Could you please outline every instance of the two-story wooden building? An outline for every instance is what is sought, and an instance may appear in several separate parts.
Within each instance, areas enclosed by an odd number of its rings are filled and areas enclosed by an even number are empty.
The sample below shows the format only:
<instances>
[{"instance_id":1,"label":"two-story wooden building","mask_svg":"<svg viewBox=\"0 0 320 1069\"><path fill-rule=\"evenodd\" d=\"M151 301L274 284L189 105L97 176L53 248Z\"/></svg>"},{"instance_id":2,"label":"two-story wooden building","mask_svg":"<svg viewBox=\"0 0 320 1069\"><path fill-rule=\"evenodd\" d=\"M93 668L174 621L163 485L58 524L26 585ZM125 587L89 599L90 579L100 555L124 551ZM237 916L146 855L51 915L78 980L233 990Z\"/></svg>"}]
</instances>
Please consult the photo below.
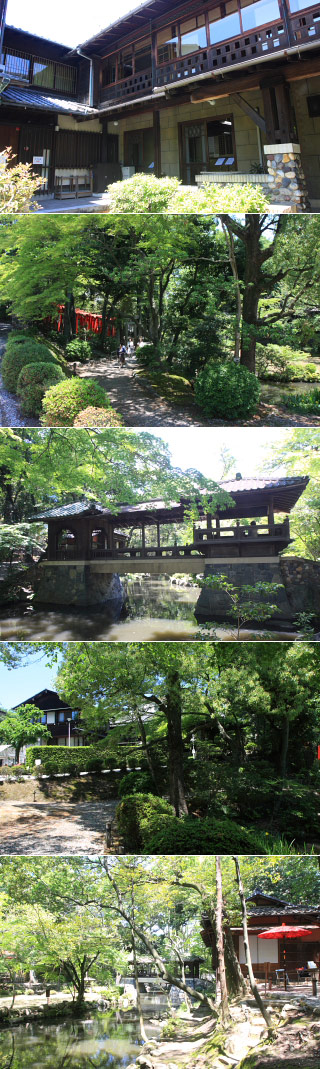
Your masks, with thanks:
<instances>
[{"instance_id":1,"label":"two-story wooden building","mask_svg":"<svg viewBox=\"0 0 320 1069\"><path fill-rule=\"evenodd\" d=\"M85 743L84 733L79 723L80 713L79 709L70 708L69 705L60 698L57 693L49 689L43 689L42 691L26 699L23 703L25 705L33 705L44 712L41 719L42 725L47 725L50 733L50 738L39 740L45 745L81 746Z\"/></svg>"},{"instance_id":2,"label":"two-story wooden building","mask_svg":"<svg viewBox=\"0 0 320 1069\"><path fill-rule=\"evenodd\" d=\"M4 144L3 126L11 127L13 142L20 158L33 163L38 156L49 190L58 189L62 172L93 171L95 189L102 189L123 172L121 168L179 177L190 186L199 174L207 172L218 182L251 180L261 182L261 172L268 171L273 197L301 205L304 172L313 206L320 200L320 7L316 0L190 0L173 4L165 0L149 0L86 41L80 48L71 50L6 26L2 52L1 124L0 136Z\"/></svg>"}]
</instances>

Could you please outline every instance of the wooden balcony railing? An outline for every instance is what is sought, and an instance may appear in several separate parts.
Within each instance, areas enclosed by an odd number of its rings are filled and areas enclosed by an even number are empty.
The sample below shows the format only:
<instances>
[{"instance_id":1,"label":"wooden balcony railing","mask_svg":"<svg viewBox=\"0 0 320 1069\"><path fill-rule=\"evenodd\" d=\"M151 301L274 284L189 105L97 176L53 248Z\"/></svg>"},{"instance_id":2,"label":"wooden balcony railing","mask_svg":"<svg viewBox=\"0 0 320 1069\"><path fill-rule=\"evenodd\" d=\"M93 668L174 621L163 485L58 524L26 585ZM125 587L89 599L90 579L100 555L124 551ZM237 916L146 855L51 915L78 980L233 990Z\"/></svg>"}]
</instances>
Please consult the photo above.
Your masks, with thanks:
<instances>
[{"instance_id":1,"label":"wooden balcony railing","mask_svg":"<svg viewBox=\"0 0 320 1069\"><path fill-rule=\"evenodd\" d=\"M118 83L106 86L101 89L100 100L101 102L117 100L118 101L127 100L133 97L137 97L144 94L149 95L152 91L152 71L149 69L145 71L127 78Z\"/></svg>"},{"instance_id":2,"label":"wooden balcony railing","mask_svg":"<svg viewBox=\"0 0 320 1069\"><path fill-rule=\"evenodd\" d=\"M291 17L291 22L293 42L297 44L302 43L307 43L320 36L320 4L318 8L307 11L303 14L298 13Z\"/></svg>"},{"instance_id":3,"label":"wooden balcony railing","mask_svg":"<svg viewBox=\"0 0 320 1069\"><path fill-rule=\"evenodd\" d=\"M217 532L204 528L195 529L193 542L187 544L151 545L129 546L117 549L92 548L86 558L82 549L65 547L57 550L55 559L59 561L94 560L144 560L172 558L179 557L184 558L209 556L218 556L226 551L232 556L249 555L257 546L261 546L261 553L265 550L276 553L290 542L289 524L286 519L283 523L274 524L272 529L265 525L230 527L226 527Z\"/></svg>"}]
</instances>

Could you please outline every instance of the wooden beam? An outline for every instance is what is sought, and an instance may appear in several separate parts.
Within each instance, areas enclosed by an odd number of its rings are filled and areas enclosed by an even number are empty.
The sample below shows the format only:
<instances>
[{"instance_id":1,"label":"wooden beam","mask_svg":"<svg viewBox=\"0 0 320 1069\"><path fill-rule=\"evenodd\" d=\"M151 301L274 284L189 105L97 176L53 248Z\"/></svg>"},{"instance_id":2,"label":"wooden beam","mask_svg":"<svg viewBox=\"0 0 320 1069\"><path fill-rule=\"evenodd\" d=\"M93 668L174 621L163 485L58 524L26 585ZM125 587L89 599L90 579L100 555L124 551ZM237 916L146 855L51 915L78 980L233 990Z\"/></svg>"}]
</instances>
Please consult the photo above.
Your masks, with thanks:
<instances>
[{"instance_id":1,"label":"wooden beam","mask_svg":"<svg viewBox=\"0 0 320 1069\"><path fill-rule=\"evenodd\" d=\"M191 103L200 103L211 99L215 99L228 96L235 91L255 89L259 89L259 72L243 77L239 76L239 71L237 79L231 78L220 83L216 81L212 80L211 86L206 86L194 90L191 95Z\"/></svg>"},{"instance_id":2,"label":"wooden beam","mask_svg":"<svg viewBox=\"0 0 320 1069\"><path fill-rule=\"evenodd\" d=\"M261 129L263 133L266 133L266 122L262 115L255 109L249 104L244 99L239 93L230 94L230 100L234 102L248 117L252 119L255 124Z\"/></svg>"}]
</instances>

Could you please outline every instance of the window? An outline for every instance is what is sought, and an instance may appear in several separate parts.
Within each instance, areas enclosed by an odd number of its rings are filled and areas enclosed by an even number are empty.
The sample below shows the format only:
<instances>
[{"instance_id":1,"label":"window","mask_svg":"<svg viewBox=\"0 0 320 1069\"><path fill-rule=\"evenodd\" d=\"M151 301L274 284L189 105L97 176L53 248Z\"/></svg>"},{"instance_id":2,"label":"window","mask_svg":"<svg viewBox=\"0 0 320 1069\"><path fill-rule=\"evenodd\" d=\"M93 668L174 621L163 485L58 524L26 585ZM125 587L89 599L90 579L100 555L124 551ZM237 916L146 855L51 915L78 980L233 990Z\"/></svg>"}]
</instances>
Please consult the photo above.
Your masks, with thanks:
<instances>
[{"instance_id":1,"label":"window","mask_svg":"<svg viewBox=\"0 0 320 1069\"><path fill-rule=\"evenodd\" d=\"M55 89L59 92L63 92L70 93L72 96L76 91L76 70L70 66L62 64L55 64Z\"/></svg>"},{"instance_id":2,"label":"window","mask_svg":"<svg viewBox=\"0 0 320 1069\"><path fill-rule=\"evenodd\" d=\"M151 53L151 41L149 38L145 38L140 42L135 45L134 54L135 52L135 74L144 71L151 67L152 60Z\"/></svg>"},{"instance_id":3,"label":"window","mask_svg":"<svg viewBox=\"0 0 320 1069\"><path fill-rule=\"evenodd\" d=\"M53 712L48 712L47 715L47 725L50 725L48 724L54 725L55 723L55 713Z\"/></svg>"},{"instance_id":4,"label":"window","mask_svg":"<svg viewBox=\"0 0 320 1069\"><path fill-rule=\"evenodd\" d=\"M307 97L307 103L309 116L312 118L316 117L320 117L320 94Z\"/></svg>"},{"instance_id":5,"label":"window","mask_svg":"<svg viewBox=\"0 0 320 1069\"><path fill-rule=\"evenodd\" d=\"M222 157L226 157L233 160L233 146L232 123L232 119L224 119L207 122L207 126L209 169L210 171L215 166L216 160Z\"/></svg>"},{"instance_id":6,"label":"window","mask_svg":"<svg viewBox=\"0 0 320 1069\"><path fill-rule=\"evenodd\" d=\"M58 715L58 722L60 723L65 721L65 713L63 712L59 712Z\"/></svg>"},{"instance_id":7,"label":"window","mask_svg":"<svg viewBox=\"0 0 320 1069\"><path fill-rule=\"evenodd\" d=\"M107 86L114 83L116 80L116 57L114 56L107 60L105 65L102 71L102 85Z\"/></svg>"},{"instance_id":8,"label":"window","mask_svg":"<svg viewBox=\"0 0 320 1069\"><path fill-rule=\"evenodd\" d=\"M176 26L172 26L158 32L157 38L158 58L158 64L167 63L178 57L178 35Z\"/></svg>"},{"instance_id":9,"label":"window","mask_svg":"<svg viewBox=\"0 0 320 1069\"><path fill-rule=\"evenodd\" d=\"M290 6L291 12L297 12L315 6L319 6L319 0L290 0Z\"/></svg>"},{"instance_id":10,"label":"window","mask_svg":"<svg viewBox=\"0 0 320 1069\"><path fill-rule=\"evenodd\" d=\"M188 20L180 24L181 44L181 55L183 56L196 51L207 47L207 37L206 33L205 20L204 16L200 16Z\"/></svg>"},{"instance_id":11,"label":"window","mask_svg":"<svg viewBox=\"0 0 320 1069\"><path fill-rule=\"evenodd\" d=\"M47 716L45 713L41 718L41 723L45 725L46 725L47 721Z\"/></svg>"},{"instance_id":12,"label":"window","mask_svg":"<svg viewBox=\"0 0 320 1069\"><path fill-rule=\"evenodd\" d=\"M222 18L217 19L217 8L209 12L210 32L210 41L212 45L236 36L241 33L240 20L237 4L237 0L230 0L225 4L226 16Z\"/></svg>"},{"instance_id":13,"label":"window","mask_svg":"<svg viewBox=\"0 0 320 1069\"><path fill-rule=\"evenodd\" d=\"M12 52L5 50L1 57L1 63L5 65L6 73L15 75L24 79L28 79L30 70L30 59L22 54L17 53L13 50Z\"/></svg>"},{"instance_id":14,"label":"window","mask_svg":"<svg viewBox=\"0 0 320 1069\"><path fill-rule=\"evenodd\" d=\"M33 83L39 86L47 88L54 88L54 63L48 62L45 60L34 60L33 69Z\"/></svg>"},{"instance_id":15,"label":"window","mask_svg":"<svg viewBox=\"0 0 320 1069\"><path fill-rule=\"evenodd\" d=\"M258 2L252 3L252 0L241 0L241 9L242 15L243 31L246 32L250 30L277 20L280 18L280 14L278 0L258 0Z\"/></svg>"},{"instance_id":16,"label":"window","mask_svg":"<svg viewBox=\"0 0 320 1069\"><path fill-rule=\"evenodd\" d=\"M133 73L133 57L131 49L130 51L127 51L119 53L118 66L118 80L121 80L131 76Z\"/></svg>"}]
</instances>

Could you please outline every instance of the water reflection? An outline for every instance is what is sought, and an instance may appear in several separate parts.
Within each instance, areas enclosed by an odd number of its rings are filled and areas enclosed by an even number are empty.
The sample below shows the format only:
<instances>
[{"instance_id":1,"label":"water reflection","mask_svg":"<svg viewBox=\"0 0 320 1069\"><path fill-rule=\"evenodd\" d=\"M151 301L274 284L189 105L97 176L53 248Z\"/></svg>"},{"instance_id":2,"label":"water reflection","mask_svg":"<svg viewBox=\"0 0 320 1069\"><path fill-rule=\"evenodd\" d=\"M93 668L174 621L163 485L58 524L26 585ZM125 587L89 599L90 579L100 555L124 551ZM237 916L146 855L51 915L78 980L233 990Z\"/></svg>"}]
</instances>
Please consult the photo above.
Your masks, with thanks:
<instances>
[{"instance_id":1,"label":"water reflection","mask_svg":"<svg viewBox=\"0 0 320 1069\"><path fill-rule=\"evenodd\" d=\"M0 1032L0 1069L37 1069L41 1066L45 1069L83 1069L90 1066L100 1069L124 1069L137 1057L142 1047L137 1020L131 1013L123 1017L119 1014L104 1014L79 1021L59 1021L53 1024L30 1023ZM148 1023L146 1029L148 1038L156 1034L157 1029Z\"/></svg>"},{"instance_id":2,"label":"water reflection","mask_svg":"<svg viewBox=\"0 0 320 1069\"><path fill-rule=\"evenodd\" d=\"M35 609L25 605L1 611L0 636L2 640L60 640L123 641L190 641L199 637L199 627L193 614L199 595L199 588L194 585L178 587L169 579L155 580L151 578L123 577L123 583L127 596L126 607L116 622L110 620L104 610L90 611L86 609ZM275 641L302 638L294 632L279 633L265 630L259 633L243 631L241 637L245 641L251 638L270 637ZM234 639L234 629L219 626L214 634L219 641L229 641Z\"/></svg>"}]
</instances>

